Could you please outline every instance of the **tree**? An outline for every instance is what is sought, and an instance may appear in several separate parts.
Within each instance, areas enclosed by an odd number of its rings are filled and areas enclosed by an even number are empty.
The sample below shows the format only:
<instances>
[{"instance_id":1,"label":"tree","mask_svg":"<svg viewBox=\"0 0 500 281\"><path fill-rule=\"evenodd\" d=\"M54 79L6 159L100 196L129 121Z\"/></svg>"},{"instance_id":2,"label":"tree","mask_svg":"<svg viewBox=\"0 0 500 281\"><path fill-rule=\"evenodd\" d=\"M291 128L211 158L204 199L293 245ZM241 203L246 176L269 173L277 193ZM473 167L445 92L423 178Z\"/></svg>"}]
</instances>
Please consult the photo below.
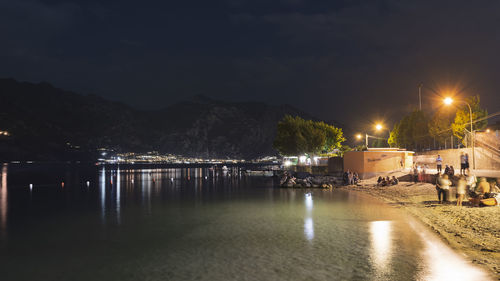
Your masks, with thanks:
<instances>
[{"instance_id":1,"label":"tree","mask_svg":"<svg viewBox=\"0 0 500 281\"><path fill-rule=\"evenodd\" d=\"M332 152L333 150L341 148L341 143L345 141L343 134L342 128L338 128L323 122L315 122L311 121L309 122L313 122L313 126L318 129L325 133L325 141L322 148L320 149L324 152Z\"/></svg>"},{"instance_id":2,"label":"tree","mask_svg":"<svg viewBox=\"0 0 500 281\"><path fill-rule=\"evenodd\" d=\"M465 144L465 130L470 131L470 113L469 108L466 104L456 112L456 115L452 126L453 134L458 138ZM473 121L487 116L488 114L487 110L480 107L480 95L475 95L477 96L472 96L466 99L466 102L470 105L472 112L473 126L473 130L481 130L486 128L488 121L484 120L477 122Z\"/></svg>"},{"instance_id":3,"label":"tree","mask_svg":"<svg viewBox=\"0 0 500 281\"><path fill-rule=\"evenodd\" d=\"M391 146L403 147L409 149L416 149L423 146L424 143L429 143L428 130L428 124L427 119L423 112L419 110L415 110L401 119L400 122L395 125L393 130L391 131L390 136L388 141Z\"/></svg>"},{"instance_id":4,"label":"tree","mask_svg":"<svg viewBox=\"0 0 500 281\"><path fill-rule=\"evenodd\" d=\"M299 117L293 117L287 114L282 120L278 122L277 129L277 134L273 144L273 147L278 150L280 154L285 155L298 155L303 153L306 149L306 139L303 134L303 119Z\"/></svg>"},{"instance_id":5,"label":"tree","mask_svg":"<svg viewBox=\"0 0 500 281\"><path fill-rule=\"evenodd\" d=\"M310 120L305 120L297 116L293 117L287 114L282 120L278 122L277 129L277 134L273 144L273 147L282 155L289 156L294 155L307 154L312 155L321 152L330 152L341 147L341 143L346 140L344 139L342 129L333 126L322 122L317 122Z\"/></svg>"},{"instance_id":6,"label":"tree","mask_svg":"<svg viewBox=\"0 0 500 281\"><path fill-rule=\"evenodd\" d=\"M391 131L389 136L388 143L390 146L391 147L396 147L400 146L400 140L399 127L399 123L396 123L394 126L393 130Z\"/></svg>"},{"instance_id":7,"label":"tree","mask_svg":"<svg viewBox=\"0 0 500 281\"><path fill-rule=\"evenodd\" d=\"M444 113L441 111L437 111L429 122L428 125L429 135L435 139L439 144L444 144L445 140L449 138L451 133L450 129L451 125L451 121L449 117Z\"/></svg>"}]
</instances>

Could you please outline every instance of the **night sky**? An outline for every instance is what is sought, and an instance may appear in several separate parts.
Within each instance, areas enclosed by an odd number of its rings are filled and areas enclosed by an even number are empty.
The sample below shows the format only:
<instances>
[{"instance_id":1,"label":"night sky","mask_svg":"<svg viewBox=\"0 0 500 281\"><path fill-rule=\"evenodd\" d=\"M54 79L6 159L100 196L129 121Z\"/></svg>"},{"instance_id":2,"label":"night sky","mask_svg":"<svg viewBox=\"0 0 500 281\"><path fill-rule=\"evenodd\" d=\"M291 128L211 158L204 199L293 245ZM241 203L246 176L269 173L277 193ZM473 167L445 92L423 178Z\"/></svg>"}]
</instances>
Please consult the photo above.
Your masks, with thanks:
<instances>
[{"instance_id":1,"label":"night sky","mask_svg":"<svg viewBox=\"0 0 500 281\"><path fill-rule=\"evenodd\" d=\"M288 103L326 120L337 120L355 128L361 128L376 120L384 121L391 126L401 114L418 105L418 86L422 81L424 109L435 111L438 95L455 89L462 97L479 93L491 114L500 110L500 101L498 97L500 58L500 1L341 1L265 0L131 1L127 0L111 1L78 0L72 1L0 0L0 77L8 77L31 82L47 81L58 87L86 94L95 94L145 109L163 107L199 94L230 101L261 101L277 104Z\"/></svg>"}]
</instances>

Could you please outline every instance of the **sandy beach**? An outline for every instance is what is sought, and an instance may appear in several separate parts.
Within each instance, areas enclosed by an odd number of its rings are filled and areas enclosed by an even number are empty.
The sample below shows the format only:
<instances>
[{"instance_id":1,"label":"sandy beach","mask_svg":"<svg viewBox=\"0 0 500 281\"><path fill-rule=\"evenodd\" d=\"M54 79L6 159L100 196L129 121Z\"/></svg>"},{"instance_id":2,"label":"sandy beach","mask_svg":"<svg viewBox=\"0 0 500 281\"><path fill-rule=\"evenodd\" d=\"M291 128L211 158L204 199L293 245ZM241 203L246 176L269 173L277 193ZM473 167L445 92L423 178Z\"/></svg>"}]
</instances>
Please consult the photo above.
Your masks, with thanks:
<instances>
[{"instance_id":1,"label":"sandy beach","mask_svg":"<svg viewBox=\"0 0 500 281\"><path fill-rule=\"evenodd\" d=\"M490 207L473 207L467 206L459 207L455 206L455 187L452 187L450 197L451 203L439 205L434 184L402 182L398 185L386 187L376 187L376 179L363 181L355 186L347 186L342 188L364 192L381 199L397 208L401 208L419 220L441 236L452 248L466 255L472 263L477 264L489 270L500 280L500 207L496 206ZM396 178L404 174L395 174Z\"/></svg>"}]
</instances>

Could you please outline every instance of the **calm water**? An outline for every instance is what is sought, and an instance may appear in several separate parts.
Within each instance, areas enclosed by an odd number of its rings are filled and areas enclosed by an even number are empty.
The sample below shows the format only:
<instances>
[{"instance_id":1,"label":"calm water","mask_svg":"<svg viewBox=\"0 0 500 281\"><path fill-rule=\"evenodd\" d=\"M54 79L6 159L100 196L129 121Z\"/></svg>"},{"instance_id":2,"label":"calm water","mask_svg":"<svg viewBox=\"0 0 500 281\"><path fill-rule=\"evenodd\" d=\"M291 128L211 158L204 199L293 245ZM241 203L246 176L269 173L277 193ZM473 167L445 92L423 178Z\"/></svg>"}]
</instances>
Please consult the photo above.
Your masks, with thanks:
<instances>
[{"instance_id":1,"label":"calm water","mask_svg":"<svg viewBox=\"0 0 500 281\"><path fill-rule=\"evenodd\" d=\"M111 170L100 167L50 166L29 169L22 166L4 165L2 169L0 197L0 280L314 280L487 280L488 276L448 248L435 236L407 218L398 215L397 211L359 193L342 191L296 190L274 188L273 178L255 177L214 177L211 171L199 169Z\"/></svg>"}]
</instances>

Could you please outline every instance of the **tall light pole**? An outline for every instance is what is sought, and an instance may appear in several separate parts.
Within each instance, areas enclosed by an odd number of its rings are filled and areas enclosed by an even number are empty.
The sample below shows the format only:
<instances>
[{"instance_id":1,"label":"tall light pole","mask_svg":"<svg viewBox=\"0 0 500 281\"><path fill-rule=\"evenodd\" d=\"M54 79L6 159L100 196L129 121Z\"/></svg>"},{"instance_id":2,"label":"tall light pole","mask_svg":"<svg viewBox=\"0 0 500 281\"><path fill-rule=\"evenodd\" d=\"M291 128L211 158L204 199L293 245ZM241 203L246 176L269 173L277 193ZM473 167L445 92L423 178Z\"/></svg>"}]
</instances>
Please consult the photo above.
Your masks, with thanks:
<instances>
[{"instance_id":1,"label":"tall light pole","mask_svg":"<svg viewBox=\"0 0 500 281\"><path fill-rule=\"evenodd\" d=\"M421 89L423 85L424 84L420 83L418 88L419 92L419 110L422 111L422 107L421 96Z\"/></svg>"},{"instance_id":2,"label":"tall light pole","mask_svg":"<svg viewBox=\"0 0 500 281\"><path fill-rule=\"evenodd\" d=\"M467 105L469 109L470 123L471 144L472 148L473 168L474 170L475 168L475 150L474 146L475 146L473 126L472 110L470 104L464 100L460 100L461 102L466 104ZM453 103L453 99L449 97L448 97L444 99L444 103L447 105L449 105Z\"/></svg>"}]
</instances>

